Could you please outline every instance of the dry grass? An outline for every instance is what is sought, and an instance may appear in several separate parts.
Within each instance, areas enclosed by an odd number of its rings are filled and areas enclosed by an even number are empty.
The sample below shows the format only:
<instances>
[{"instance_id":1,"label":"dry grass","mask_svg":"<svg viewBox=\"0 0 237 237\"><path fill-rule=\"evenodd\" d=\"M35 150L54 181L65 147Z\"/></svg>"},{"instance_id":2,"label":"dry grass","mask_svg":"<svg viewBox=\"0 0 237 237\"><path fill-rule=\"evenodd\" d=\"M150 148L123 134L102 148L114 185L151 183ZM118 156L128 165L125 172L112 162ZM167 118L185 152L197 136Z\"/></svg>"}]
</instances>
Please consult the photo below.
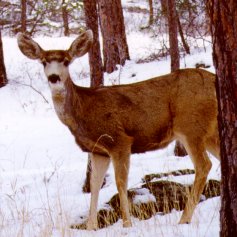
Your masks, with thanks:
<instances>
[{"instance_id":1,"label":"dry grass","mask_svg":"<svg viewBox=\"0 0 237 237\"><path fill-rule=\"evenodd\" d=\"M7 195L4 196L0 209L0 237L43 237L54 236L67 237L82 236L86 233L86 236L90 236L90 233L84 232L81 230L85 229L85 223L76 226L79 230L70 229L72 219L71 215L65 205L65 196L62 196L60 181L57 181L57 192L55 197L51 197L50 186L50 182L53 182L51 175L50 179L44 178L42 179L44 187L41 186L41 192L37 193L38 198L37 202L38 208L34 209L30 203L32 201L29 189L25 186L23 187L18 185L19 182L17 178L12 181ZM143 236L146 227L144 227L145 223L150 223L157 222L153 226L153 231L157 231L160 236L164 236L162 230L163 223L157 223L160 218L151 218L157 214L166 217L166 225L170 225L174 221L173 216L165 215L174 209L179 210L183 209L186 198L187 190L183 185L166 181L152 182L150 177L154 178L166 175L166 173L163 174L152 174L151 177L145 176L146 183L138 189L132 189L128 191L128 195L130 203L130 210L134 218L141 220L146 220L150 219L149 222L138 222L140 226L134 227L140 229L135 232ZM119 200L118 195L114 195L108 203L109 208L98 211L98 218L99 226L103 232L95 232L104 234L101 236L119 236L117 232L108 232L105 228L119 221L119 226L121 226L121 216L119 206ZM142 195L141 188L146 189L155 196L155 202L151 200L145 203L141 202L133 203L137 195ZM210 181L204 191L204 195L215 196L219 195L219 181ZM181 229L174 227L174 232ZM126 230L119 229L121 232ZM54 175L57 176L57 170ZM157 230L154 228L157 224ZM183 172L175 172L180 174Z\"/></svg>"}]
</instances>

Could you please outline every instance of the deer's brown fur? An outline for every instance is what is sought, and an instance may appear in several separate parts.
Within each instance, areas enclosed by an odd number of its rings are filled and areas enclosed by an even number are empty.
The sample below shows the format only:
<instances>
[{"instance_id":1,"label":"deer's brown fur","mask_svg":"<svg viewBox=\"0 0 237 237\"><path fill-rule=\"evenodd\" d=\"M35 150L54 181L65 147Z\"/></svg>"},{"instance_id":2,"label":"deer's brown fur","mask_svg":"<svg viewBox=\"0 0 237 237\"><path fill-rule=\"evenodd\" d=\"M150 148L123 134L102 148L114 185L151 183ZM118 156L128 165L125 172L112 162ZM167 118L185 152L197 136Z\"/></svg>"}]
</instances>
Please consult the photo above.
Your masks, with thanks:
<instances>
[{"instance_id":1,"label":"deer's brown fur","mask_svg":"<svg viewBox=\"0 0 237 237\"><path fill-rule=\"evenodd\" d=\"M219 143L217 127L217 106L215 90L215 74L199 69L183 69L169 74L133 84L94 88L83 88L75 85L71 80L67 66L75 58L81 56L87 52L92 42L92 33L88 31L81 34L72 44L68 51L58 50L45 51L34 41L22 33L18 38L19 47L26 56L33 59L40 59L45 65L45 73L48 78L55 109L60 119L71 131L82 150L90 153L92 162L91 193L92 193L90 211L87 227L91 229L97 228L96 212L99 192L105 173L111 160L114 166L117 186L119 192L121 208L124 226L131 226L126 189L129 167L129 158L131 153L141 153L162 148L176 139L183 143L194 164L196 174L194 184L181 219L180 223L190 222L194 209L198 202L206 181L207 176L212 165L206 153L207 149L219 159Z\"/></svg>"}]
</instances>

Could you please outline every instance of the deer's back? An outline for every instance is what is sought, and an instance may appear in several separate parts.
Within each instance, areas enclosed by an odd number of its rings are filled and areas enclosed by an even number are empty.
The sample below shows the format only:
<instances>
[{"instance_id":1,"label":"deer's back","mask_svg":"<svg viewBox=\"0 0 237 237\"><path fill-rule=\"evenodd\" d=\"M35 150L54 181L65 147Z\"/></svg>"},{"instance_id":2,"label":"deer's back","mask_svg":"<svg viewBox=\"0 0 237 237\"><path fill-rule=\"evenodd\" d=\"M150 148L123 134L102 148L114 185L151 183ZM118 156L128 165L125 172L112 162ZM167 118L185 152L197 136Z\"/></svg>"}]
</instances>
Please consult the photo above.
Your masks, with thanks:
<instances>
[{"instance_id":1,"label":"deer's back","mask_svg":"<svg viewBox=\"0 0 237 237\"><path fill-rule=\"evenodd\" d=\"M216 115L216 106L215 89L214 85L215 75L200 69L184 69L177 72L137 83L126 85L100 88L92 91L88 90L87 102L83 112L79 120L80 134L84 137L88 138L95 144L99 140L102 145L108 148L115 145L123 135L130 136L133 140L132 153L139 153L160 148L165 146L175 138L175 133L184 127L196 126L194 121L199 120L202 122L208 118L210 122ZM207 130L211 123L205 122L204 127ZM195 128L188 128L193 131ZM86 150L90 150L89 146Z\"/></svg>"}]
</instances>

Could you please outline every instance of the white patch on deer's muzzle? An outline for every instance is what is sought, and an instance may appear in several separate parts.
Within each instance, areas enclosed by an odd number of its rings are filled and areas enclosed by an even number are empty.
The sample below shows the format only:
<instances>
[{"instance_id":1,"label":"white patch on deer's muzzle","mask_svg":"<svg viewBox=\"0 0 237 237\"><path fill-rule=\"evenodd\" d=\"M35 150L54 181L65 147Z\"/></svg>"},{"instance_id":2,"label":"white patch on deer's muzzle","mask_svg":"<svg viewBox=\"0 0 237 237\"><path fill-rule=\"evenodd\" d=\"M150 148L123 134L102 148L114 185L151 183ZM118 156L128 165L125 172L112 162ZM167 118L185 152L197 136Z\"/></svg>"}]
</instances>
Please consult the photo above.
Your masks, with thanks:
<instances>
[{"instance_id":1,"label":"white patch on deer's muzzle","mask_svg":"<svg viewBox=\"0 0 237 237\"><path fill-rule=\"evenodd\" d=\"M57 94L66 93L65 88L64 82L65 82L69 74L68 69L66 66L64 66L62 62L53 61L49 63L46 64L44 71L47 78L48 78L48 82L53 95ZM58 78L60 79L53 82L49 80L50 76L52 76L53 75L60 77Z\"/></svg>"}]
</instances>

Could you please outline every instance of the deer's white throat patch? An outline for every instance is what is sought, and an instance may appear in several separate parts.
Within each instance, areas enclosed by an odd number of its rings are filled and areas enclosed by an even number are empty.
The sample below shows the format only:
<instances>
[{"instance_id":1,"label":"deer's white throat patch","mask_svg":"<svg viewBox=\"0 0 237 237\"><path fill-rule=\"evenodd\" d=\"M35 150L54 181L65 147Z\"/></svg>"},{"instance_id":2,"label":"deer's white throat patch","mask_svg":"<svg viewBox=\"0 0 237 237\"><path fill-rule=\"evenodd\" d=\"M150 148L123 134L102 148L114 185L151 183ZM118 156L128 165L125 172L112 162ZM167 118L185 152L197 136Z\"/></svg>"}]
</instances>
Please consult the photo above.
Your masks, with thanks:
<instances>
[{"instance_id":1,"label":"deer's white throat patch","mask_svg":"<svg viewBox=\"0 0 237 237\"><path fill-rule=\"evenodd\" d=\"M49 86L51 90L53 96L57 94L57 95L61 94L63 97L66 93L66 89L64 83L61 81L59 81L55 83L53 83L49 81L48 84L49 82Z\"/></svg>"},{"instance_id":2,"label":"deer's white throat patch","mask_svg":"<svg viewBox=\"0 0 237 237\"><path fill-rule=\"evenodd\" d=\"M50 90L51 88L52 96L53 100L54 108L57 114L61 121L63 121L65 116L65 103L66 99L67 91L65 87L63 82L59 81L61 82L53 83L49 82Z\"/></svg>"}]
</instances>

